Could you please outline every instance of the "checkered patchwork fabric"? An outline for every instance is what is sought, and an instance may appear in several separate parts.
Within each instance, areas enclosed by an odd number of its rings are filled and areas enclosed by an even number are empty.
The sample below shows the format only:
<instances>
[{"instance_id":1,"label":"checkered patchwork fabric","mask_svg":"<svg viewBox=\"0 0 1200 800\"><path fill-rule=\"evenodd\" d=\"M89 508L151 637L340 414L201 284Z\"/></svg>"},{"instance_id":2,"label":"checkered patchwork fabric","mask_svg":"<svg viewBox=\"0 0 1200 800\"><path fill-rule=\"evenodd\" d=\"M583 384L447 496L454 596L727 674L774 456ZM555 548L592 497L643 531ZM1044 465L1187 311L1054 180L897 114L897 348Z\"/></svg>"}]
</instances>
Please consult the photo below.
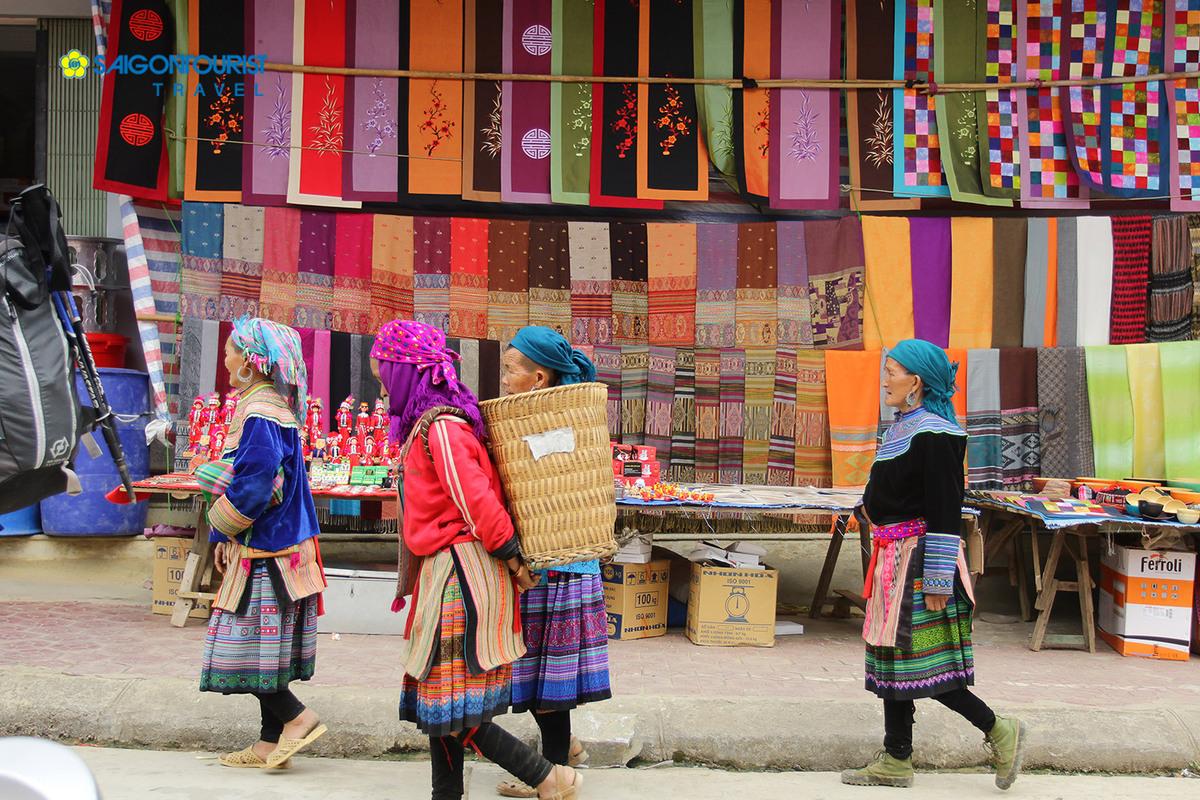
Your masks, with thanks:
<instances>
[{"instance_id":1,"label":"checkered patchwork fabric","mask_svg":"<svg viewBox=\"0 0 1200 800\"><path fill-rule=\"evenodd\" d=\"M1020 166L1017 133L1018 118L1016 96L1013 91L994 90L985 93L988 160L988 180L991 187L998 190L1018 190L1020 183ZM985 82L1004 85L1013 82L1017 66L1016 35L1014 0L987 0Z\"/></svg>"},{"instance_id":2,"label":"checkered patchwork fabric","mask_svg":"<svg viewBox=\"0 0 1200 800\"><path fill-rule=\"evenodd\" d=\"M943 186L945 182L941 161L935 110L935 98L919 94L914 90L904 90L903 95L903 143L904 185L908 187ZM905 21L904 80L927 81L932 73L934 38L933 0L904 0L906 6Z\"/></svg>"},{"instance_id":3,"label":"checkered patchwork fabric","mask_svg":"<svg viewBox=\"0 0 1200 800\"><path fill-rule=\"evenodd\" d=\"M1041 200L1059 200L1074 199L1080 196L1079 179L1072 166L1066 135L1065 121L1059 93L1051 88L1026 92L1027 181L1022 188L1024 197ZM1055 80L1062 77L1064 29L1063 16L1067 0L1031 0L1027 3L1024 36L1024 73L1021 80Z\"/></svg>"},{"instance_id":4,"label":"checkered patchwork fabric","mask_svg":"<svg viewBox=\"0 0 1200 800\"><path fill-rule=\"evenodd\" d=\"M1060 96L1066 99L1067 103L1075 169L1095 185L1104 185L1104 160L1102 143L1103 95L1101 87L1067 87ZM1071 0L1071 7L1067 18L1069 27L1068 76L1073 79L1104 76L1104 44L1108 29L1107 0Z\"/></svg>"},{"instance_id":5,"label":"checkered patchwork fabric","mask_svg":"<svg viewBox=\"0 0 1200 800\"><path fill-rule=\"evenodd\" d=\"M1106 171L1112 188L1130 191L1154 191L1160 189L1163 164L1162 105L1166 99L1160 82L1103 87L1107 114L1106 126L1112 131ZM1163 70L1163 27L1165 20L1162 0L1133 0L1123 7L1118 7L1114 16L1114 49L1110 67L1113 76L1145 75Z\"/></svg>"},{"instance_id":6,"label":"checkered patchwork fabric","mask_svg":"<svg viewBox=\"0 0 1200 800\"><path fill-rule=\"evenodd\" d=\"M1174 80L1169 87L1172 97L1175 144L1178 172L1173 194L1177 193L1180 200L1187 202L1200 202L1200 79ZM1169 35L1173 42L1172 71L1200 71L1200 0L1173 0L1173 17Z\"/></svg>"}]
</instances>

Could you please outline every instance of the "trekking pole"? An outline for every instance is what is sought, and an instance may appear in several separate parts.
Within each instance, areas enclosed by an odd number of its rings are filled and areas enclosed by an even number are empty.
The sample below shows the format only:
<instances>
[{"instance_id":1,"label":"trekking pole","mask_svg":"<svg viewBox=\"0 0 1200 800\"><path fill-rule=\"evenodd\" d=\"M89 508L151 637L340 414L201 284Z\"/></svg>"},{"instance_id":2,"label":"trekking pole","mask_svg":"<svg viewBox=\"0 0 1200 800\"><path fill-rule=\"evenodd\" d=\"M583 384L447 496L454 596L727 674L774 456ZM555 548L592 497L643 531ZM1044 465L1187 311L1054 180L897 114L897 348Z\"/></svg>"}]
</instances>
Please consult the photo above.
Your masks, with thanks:
<instances>
[{"instance_id":1,"label":"trekking pole","mask_svg":"<svg viewBox=\"0 0 1200 800\"><path fill-rule=\"evenodd\" d=\"M83 328L83 324L73 297L69 292L53 292L52 296L56 310L76 356L76 364L97 416L96 422L100 427L112 458L116 466L123 486L131 502L135 499L134 488L116 426L116 420L109 405Z\"/></svg>"}]
</instances>

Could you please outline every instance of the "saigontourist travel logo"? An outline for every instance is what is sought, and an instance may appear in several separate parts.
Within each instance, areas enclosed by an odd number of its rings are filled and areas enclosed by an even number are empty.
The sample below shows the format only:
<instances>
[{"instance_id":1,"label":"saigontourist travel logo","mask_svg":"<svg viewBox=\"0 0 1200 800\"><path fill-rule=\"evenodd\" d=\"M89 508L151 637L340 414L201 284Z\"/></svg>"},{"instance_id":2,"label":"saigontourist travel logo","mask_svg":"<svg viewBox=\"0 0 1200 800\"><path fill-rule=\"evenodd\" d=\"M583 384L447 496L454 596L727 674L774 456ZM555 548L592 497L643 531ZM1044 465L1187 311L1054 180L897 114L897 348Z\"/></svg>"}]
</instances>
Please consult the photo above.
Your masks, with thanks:
<instances>
[{"instance_id":1,"label":"saigontourist travel logo","mask_svg":"<svg viewBox=\"0 0 1200 800\"><path fill-rule=\"evenodd\" d=\"M243 80L228 81L229 89L225 89L225 77L257 76L265 71L266 54L223 54L119 55L110 61L100 55L93 60L76 48L59 57L59 66L65 79L83 79L90 73L102 77L110 73L122 75L150 75L163 79L153 82L156 95L170 94L182 97L189 94L185 75L209 76L210 80L197 82L190 92L192 96L203 97L231 92L234 97L242 97L252 92L254 96L262 96L256 81L251 81L249 90Z\"/></svg>"}]
</instances>

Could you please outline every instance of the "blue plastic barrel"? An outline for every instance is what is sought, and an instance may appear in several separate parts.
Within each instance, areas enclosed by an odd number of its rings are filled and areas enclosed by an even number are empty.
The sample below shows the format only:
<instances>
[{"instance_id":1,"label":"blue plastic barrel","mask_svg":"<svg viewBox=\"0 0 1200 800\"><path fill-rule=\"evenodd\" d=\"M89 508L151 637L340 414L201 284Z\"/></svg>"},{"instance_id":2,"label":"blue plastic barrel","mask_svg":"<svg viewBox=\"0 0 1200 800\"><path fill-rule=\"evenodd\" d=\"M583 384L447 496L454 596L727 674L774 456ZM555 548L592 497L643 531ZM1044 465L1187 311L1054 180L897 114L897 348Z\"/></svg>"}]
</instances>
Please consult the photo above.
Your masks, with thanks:
<instances>
[{"instance_id":1,"label":"blue plastic barrel","mask_svg":"<svg viewBox=\"0 0 1200 800\"><path fill-rule=\"evenodd\" d=\"M47 535L72 536L112 536L140 534L144 531L147 512L147 503L119 505L110 502L104 497L121 482L101 431L97 430L94 435L102 454L93 459L82 445L79 449L74 466L83 487L83 493L74 497L64 494L44 499L41 504L42 528ZM135 481L149 476L149 449L145 438L150 406L148 374L134 370L99 368L99 372L107 400L115 414L135 418L131 421L117 421L118 435L131 476ZM81 378L76 375L76 386L82 405L91 407L91 402Z\"/></svg>"},{"instance_id":2,"label":"blue plastic barrel","mask_svg":"<svg viewBox=\"0 0 1200 800\"><path fill-rule=\"evenodd\" d=\"M25 536L39 534L42 530L39 504L34 505L6 514L0 514L0 537L9 536Z\"/></svg>"}]
</instances>

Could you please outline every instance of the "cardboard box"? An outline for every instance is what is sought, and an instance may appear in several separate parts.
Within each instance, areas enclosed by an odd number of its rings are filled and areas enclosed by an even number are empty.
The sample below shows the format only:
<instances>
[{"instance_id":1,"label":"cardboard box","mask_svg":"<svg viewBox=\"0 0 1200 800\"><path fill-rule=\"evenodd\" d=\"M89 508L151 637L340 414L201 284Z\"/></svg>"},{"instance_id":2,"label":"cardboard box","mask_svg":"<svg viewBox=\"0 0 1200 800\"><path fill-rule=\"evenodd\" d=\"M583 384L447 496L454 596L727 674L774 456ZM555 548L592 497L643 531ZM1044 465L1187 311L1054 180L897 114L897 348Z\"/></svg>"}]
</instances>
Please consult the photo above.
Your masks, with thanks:
<instances>
[{"instance_id":1,"label":"cardboard box","mask_svg":"<svg viewBox=\"0 0 1200 800\"><path fill-rule=\"evenodd\" d=\"M192 542L188 539L176 538L154 538L154 555L152 589L152 613L169 615L173 613L177 597L178 590ZM211 613L211 602L207 600L199 600L189 615L190 618L207 619Z\"/></svg>"},{"instance_id":2,"label":"cardboard box","mask_svg":"<svg viewBox=\"0 0 1200 800\"><path fill-rule=\"evenodd\" d=\"M629 564L613 562L601 567L606 603L609 639L638 639L662 636L667 632L668 594L670 574L670 562L666 560L655 560L645 564Z\"/></svg>"},{"instance_id":3,"label":"cardboard box","mask_svg":"<svg viewBox=\"0 0 1200 800\"><path fill-rule=\"evenodd\" d=\"M744 569L720 567L693 563L688 608L687 636L692 642L699 645L722 646L747 646L774 647L778 573L776 569Z\"/></svg>"},{"instance_id":4,"label":"cardboard box","mask_svg":"<svg viewBox=\"0 0 1200 800\"><path fill-rule=\"evenodd\" d=\"M1191 639L1196 566L1196 553L1169 551L1154 551L1117 547L1114 553L1102 557L1098 624L1102 638L1120 654L1168 660L1188 660Z\"/></svg>"}]
</instances>

